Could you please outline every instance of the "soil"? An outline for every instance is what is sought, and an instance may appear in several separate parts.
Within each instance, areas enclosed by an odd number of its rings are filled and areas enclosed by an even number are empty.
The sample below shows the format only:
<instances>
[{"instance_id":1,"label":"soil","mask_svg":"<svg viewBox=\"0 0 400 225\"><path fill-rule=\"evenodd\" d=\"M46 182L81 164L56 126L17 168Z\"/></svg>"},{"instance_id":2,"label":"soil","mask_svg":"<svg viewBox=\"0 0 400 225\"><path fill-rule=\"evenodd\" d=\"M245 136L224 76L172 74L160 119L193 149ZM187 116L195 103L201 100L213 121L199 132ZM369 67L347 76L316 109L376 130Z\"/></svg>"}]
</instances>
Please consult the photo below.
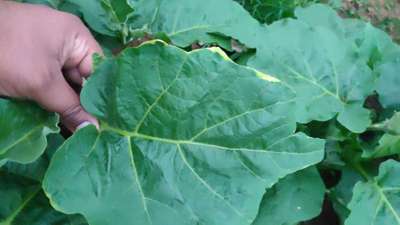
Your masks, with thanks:
<instances>
[{"instance_id":1,"label":"soil","mask_svg":"<svg viewBox=\"0 0 400 225\"><path fill-rule=\"evenodd\" d=\"M394 40L400 43L400 0L342 0L342 7L340 10L341 14L346 17L360 18L370 22L376 26L388 32L392 36Z\"/></svg>"}]
</instances>

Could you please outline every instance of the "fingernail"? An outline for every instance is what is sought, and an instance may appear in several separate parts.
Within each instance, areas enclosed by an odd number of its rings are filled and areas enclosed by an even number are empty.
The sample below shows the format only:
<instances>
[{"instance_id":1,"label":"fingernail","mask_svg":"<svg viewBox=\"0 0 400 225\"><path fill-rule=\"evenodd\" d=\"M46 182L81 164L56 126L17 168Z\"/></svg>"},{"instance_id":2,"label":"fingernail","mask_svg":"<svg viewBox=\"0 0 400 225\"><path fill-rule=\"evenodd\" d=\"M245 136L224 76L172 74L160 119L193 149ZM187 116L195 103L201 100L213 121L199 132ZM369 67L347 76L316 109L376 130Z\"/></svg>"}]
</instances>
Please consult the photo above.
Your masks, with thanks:
<instances>
[{"instance_id":1,"label":"fingernail","mask_svg":"<svg viewBox=\"0 0 400 225\"><path fill-rule=\"evenodd\" d=\"M86 122L82 122L78 127L77 125L76 131L90 125L96 125L88 121L84 121Z\"/></svg>"}]
</instances>

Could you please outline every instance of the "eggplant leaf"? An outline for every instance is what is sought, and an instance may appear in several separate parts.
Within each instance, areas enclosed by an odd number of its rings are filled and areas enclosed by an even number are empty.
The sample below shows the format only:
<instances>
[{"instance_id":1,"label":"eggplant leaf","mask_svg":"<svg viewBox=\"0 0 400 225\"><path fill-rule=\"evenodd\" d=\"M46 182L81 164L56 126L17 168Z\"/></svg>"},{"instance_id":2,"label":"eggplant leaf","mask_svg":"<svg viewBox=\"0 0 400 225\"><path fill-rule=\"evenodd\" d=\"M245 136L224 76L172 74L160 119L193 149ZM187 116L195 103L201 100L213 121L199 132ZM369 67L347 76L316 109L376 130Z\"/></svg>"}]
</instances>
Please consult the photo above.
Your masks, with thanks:
<instances>
[{"instance_id":1,"label":"eggplant leaf","mask_svg":"<svg viewBox=\"0 0 400 225\"><path fill-rule=\"evenodd\" d=\"M83 1L73 0L66 0L61 2L64 4L69 4L75 6L75 9L82 14L85 21L92 29L99 33L112 37L116 36L120 36L123 32L124 26L133 10L126 0L87 0Z\"/></svg>"},{"instance_id":2,"label":"eggplant leaf","mask_svg":"<svg viewBox=\"0 0 400 225\"><path fill-rule=\"evenodd\" d=\"M395 113L391 118L385 121L379 125L380 129L381 129L385 132L381 138L380 138L379 142L373 151L368 151L364 150L363 157L370 158L376 158L389 156L394 155L400 155L400 113Z\"/></svg>"},{"instance_id":3,"label":"eggplant leaf","mask_svg":"<svg viewBox=\"0 0 400 225\"><path fill-rule=\"evenodd\" d=\"M400 57L396 58L398 59L389 60L378 67L377 71L380 75L377 86L377 91L379 95L379 99L383 107L391 109L400 110L400 87L399 89L400 83L400 77L399 73L400 67L399 60L400 62Z\"/></svg>"},{"instance_id":4,"label":"eggplant leaf","mask_svg":"<svg viewBox=\"0 0 400 225\"><path fill-rule=\"evenodd\" d=\"M46 112L35 104L28 102L24 102L5 99L0 99L0 162L13 161L21 163L27 163L32 162L38 158L44 151L47 145L46 136L50 133L54 133L60 131L57 126L58 120L58 116L55 114Z\"/></svg>"},{"instance_id":5,"label":"eggplant leaf","mask_svg":"<svg viewBox=\"0 0 400 225\"><path fill-rule=\"evenodd\" d=\"M363 180L362 176L354 170L345 166L340 170L341 174L341 178L338 184L328 192L330 200L332 201L332 205L342 224L344 224L344 222L347 218L350 212L347 206L351 200L353 193L353 188L356 183Z\"/></svg>"},{"instance_id":6,"label":"eggplant leaf","mask_svg":"<svg viewBox=\"0 0 400 225\"><path fill-rule=\"evenodd\" d=\"M54 210L50 205L48 200L41 189L41 183L44 173L49 163L49 160L56 148L62 144L63 138L59 135L53 134L48 136L49 145L44 154L39 159L32 163L28 164L21 164L9 162L0 169L0 225L48 225L52 224L63 225L82 225L87 224L82 217L71 215L65 215Z\"/></svg>"},{"instance_id":7,"label":"eggplant leaf","mask_svg":"<svg viewBox=\"0 0 400 225\"><path fill-rule=\"evenodd\" d=\"M271 23L277 20L282 19L288 17L294 17L294 13L296 8L300 6L303 6L317 2L317 0L234 0L240 3L243 7L249 11L251 15L261 22L264 23Z\"/></svg>"},{"instance_id":8,"label":"eggplant leaf","mask_svg":"<svg viewBox=\"0 0 400 225\"><path fill-rule=\"evenodd\" d=\"M270 187L282 177L322 161L324 142L319 139L313 139L301 133L295 133L296 125L293 114L293 93L274 78L234 63L217 48L197 50L189 53L157 41L145 44L138 48L127 49L116 58L106 59L100 64L85 86L81 96L82 103L88 111L99 118L102 124L100 133L93 126L80 130L59 149L52 161L44 181L44 189L56 208L66 213L81 213L91 225L120 224L165 225L198 224L216 225L223 222L232 225L252 224L266 188Z\"/></svg>"},{"instance_id":9,"label":"eggplant leaf","mask_svg":"<svg viewBox=\"0 0 400 225\"><path fill-rule=\"evenodd\" d=\"M165 1L147 0L137 2L138 9L135 13L138 25L147 24L153 32L165 32L171 39L173 43L179 46L186 46L196 41L211 42L210 33L217 32L226 36L235 38L247 46L257 49L255 56L249 59L247 65L268 74L272 74L290 87L296 94L296 114L298 122L305 123L315 120L326 121L337 116L338 121L351 131L358 133L365 131L371 122L369 111L363 107L364 99L374 92L376 79L368 65L369 57L361 57L356 54L361 50L354 47L354 39L347 36L328 26L310 23L307 16L313 17L316 13L313 6L298 13L302 18L297 20L290 19L277 22L269 26L261 25L233 1L222 1L206 3L202 0L184 1ZM332 14L338 23L343 22L328 6L318 5L318 12L326 12ZM215 12L230 12L227 15ZM172 13L175 17L169 17Z\"/></svg>"},{"instance_id":10,"label":"eggplant leaf","mask_svg":"<svg viewBox=\"0 0 400 225\"><path fill-rule=\"evenodd\" d=\"M263 27L259 22L250 16L248 12L237 3L231 0L193 0L189 1L171 0L138 0L133 3L135 9L133 27L147 27L152 34L165 33L171 40L173 44L181 47L185 47L195 42L206 43L216 43L224 45L217 36L212 34L219 33L229 37L234 37L238 39L243 43L249 44L254 39L258 36Z\"/></svg>"},{"instance_id":11,"label":"eggplant leaf","mask_svg":"<svg viewBox=\"0 0 400 225\"><path fill-rule=\"evenodd\" d=\"M264 40L265 44L257 48L257 53L255 57L249 60L248 65L272 75L288 84L296 94L296 113L298 121L304 123L313 120L324 121L334 118L337 114L337 119L343 126L356 133L363 132L370 124L369 111L363 107L364 99L373 92L375 78L365 62L355 57L351 43L343 39L326 29L317 27L312 27L300 21L290 20L275 23L270 26Z\"/></svg>"},{"instance_id":12,"label":"eggplant leaf","mask_svg":"<svg viewBox=\"0 0 400 225\"><path fill-rule=\"evenodd\" d=\"M400 198L400 182L398 174L400 173L400 163L393 160L389 160L381 164L379 174L376 178L371 178L366 182L358 182L354 188L352 199L348 206L351 212L348 218L345 222L345 225L357 225L361 224L382 225L396 225L400 224L400 204L399 206Z\"/></svg>"},{"instance_id":13,"label":"eggplant leaf","mask_svg":"<svg viewBox=\"0 0 400 225\"><path fill-rule=\"evenodd\" d=\"M270 189L268 189L261 204L259 213L256 219L253 223L253 225L281 225L294 224L311 219L319 215L321 211L325 192L325 186L318 172L314 166L287 176L281 180Z\"/></svg>"}]
</instances>

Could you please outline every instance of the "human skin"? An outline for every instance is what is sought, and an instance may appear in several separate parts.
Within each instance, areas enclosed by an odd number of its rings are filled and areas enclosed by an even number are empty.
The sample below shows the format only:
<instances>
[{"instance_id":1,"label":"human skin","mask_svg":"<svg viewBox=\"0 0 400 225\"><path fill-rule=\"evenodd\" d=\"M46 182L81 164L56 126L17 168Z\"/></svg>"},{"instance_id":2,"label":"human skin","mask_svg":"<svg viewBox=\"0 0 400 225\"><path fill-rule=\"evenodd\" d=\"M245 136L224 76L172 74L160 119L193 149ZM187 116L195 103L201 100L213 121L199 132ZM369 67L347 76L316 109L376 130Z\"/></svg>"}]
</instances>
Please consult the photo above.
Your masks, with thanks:
<instances>
[{"instance_id":1,"label":"human skin","mask_svg":"<svg viewBox=\"0 0 400 225\"><path fill-rule=\"evenodd\" d=\"M92 54L97 53L102 54L101 48L88 30L78 17L43 6L0 0L0 96L31 100L35 101L47 110L59 113L63 124L72 131L82 124L91 123L98 126L97 120L85 111L81 106L78 94L68 84L67 79L78 84L82 84L82 78L89 76L92 70Z\"/></svg>"}]
</instances>

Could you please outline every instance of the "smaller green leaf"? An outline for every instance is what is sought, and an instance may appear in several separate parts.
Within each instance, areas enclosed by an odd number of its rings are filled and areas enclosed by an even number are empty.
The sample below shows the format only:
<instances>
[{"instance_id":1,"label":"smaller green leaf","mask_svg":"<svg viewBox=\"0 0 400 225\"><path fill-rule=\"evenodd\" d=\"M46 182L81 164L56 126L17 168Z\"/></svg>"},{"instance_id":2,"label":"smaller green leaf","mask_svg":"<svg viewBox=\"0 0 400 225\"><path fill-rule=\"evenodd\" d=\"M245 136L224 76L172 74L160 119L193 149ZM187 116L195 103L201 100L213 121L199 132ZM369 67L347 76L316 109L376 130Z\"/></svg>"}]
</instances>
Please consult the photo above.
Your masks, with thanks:
<instances>
[{"instance_id":1,"label":"smaller green leaf","mask_svg":"<svg viewBox=\"0 0 400 225\"><path fill-rule=\"evenodd\" d=\"M232 37L247 45L257 38L263 27L258 21L250 16L248 12L237 3L231 0L192 0L188 1L174 0L137 0L132 3L135 9L134 15L135 19L131 25L138 28L147 27L151 33L165 33L171 40L173 44L181 47L185 47L195 42L208 43L217 43L221 46L226 45L226 39L221 39L221 37L213 35L213 33L223 34L227 37Z\"/></svg>"},{"instance_id":2,"label":"smaller green leaf","mask_svg":"<svg viewBox=\"0 0 400 225\"><path fill-rule=\"evenodd\" d=\"M377 70L378 74L380 74L377 85L377 90L379 97L380 102L384 108L400 109L400 79L399 70L400 72L400 56L399 58L387 62L378 67Z\"/></svg>"},{"instance_id":3,"label":"smaller green leaf","mask_svg":"<svg viewBox=\"0 0 400 225\"><path fill-rule=\"evenodd\" d=\"M314 166L289 175L281 180L266 192L261 203L258 215L252 225L279 225L296 224L302 221L311 219L317 216L321 211L323 200L324 200L325 188L324 184L318 172Z\"/></svg>"},{"instance_id":4,"label":"smaller green leaf","mask_svg":"<svg viewBox=\"0 0 400 225\"><path fill-rule=\"evenodd\" d=\"M362 224L381 225L400 225L400 163L393 160L389 160L381 164L378 177L371 178L366 182L358 182L355 186L352 199L348 206L351 212L348 218L345 222L345 225L358 225Z\"/></svg>"},{"instance_id":5,"label":"smaller green leaf","mask_svg":"<svg viewBox=\"0 0 400 225\"><path fill-rule=\"evenodd\" d=\"M282 19L288 17L294 17L294 12L296 7L300 6L304 6L313 3L318 2L318 0L234 0L243 5L243 7L249 11L251 15L261 22L264 23L271 23L277 20Z\"/></svg>"},{"instance_id":6,"label":"smaller green leaf","mask_svg":"<svg viewBox=\"0 0 400 225\"><path fill-rule=\"evenodd\" d=\"M55 224L60 225L82 225L87 224L82 217L76 216L65 215L54 210L50 205L48 200L41 189L41 181L50 159L55 150L61 145L64 140L60 134L48 135L48 140L49 144L45 154L42 155L39 159L32 163L28 164L21 164L9 162L0 169L0 225L51 225Z\"/></svg>"},{"instance_id":7,"label":"smaller green leaf","mask_svg":"<svg viewBox=\"0 0 400 225\"><path fill-rule=\"evenodd\" d=\"M345 163L341 158L341 153L343 150L339 142L330 140L327 140L325 148L326 155L324 160L322 163L323 166L330 168L339 168L345 165Z\"/></svg>"},{"instance_id":8,"label":"smaller green leaf","mask_svg":"<svg viewBox=\"0 0 400 225\"><path fill-rule=\"evenodd\" d=\"M21 163L27 163L32 162L38 158L44 151L47 145L46 136L50 133L54 133L60 131L57 126L58 120L58 116L55 114L46 112L35 104L28 102L24 102L4 99L0 99L0 161L13 161Z\"/></svg>"},{"instance_id":9,"label":"smaller green leaf","mask_svg":"<svg viewBox=\"0 0 400 225\"><path fill-rule=\"evenodd\" d=\"M392 118L384 122L380 125L382 130L382 131L386 132L381 138L379 141L378 146L372 151L368 151L364 150L363 155L363 157L368 158L376 158L388 156L393 155L399 155L400 153L400 113L395 113Z\"/></svg>"},{"instance_id":10,"label":"smaller green leaf","mask_svg":"<svg viewBox=\"0 0 400 225\"><path fill-rule=\"evenodd\" d=\"M353 194L353 188L355 184L363 179L359 173L352 169L348 167L342 167L341 171L341 177L339 182L333 189L329 190L328 195L332 202L334 208L336 212L343 224L346 219L350 213L350 211L347 206L351 199Z\"/></svg>"},{"instance_id":11,"label":"smaller green leaf","mask_svg":"<svg viewBox=\"0 0 400 225\"><path fill-rule=\"evenodd\" d=\"M65 139L59 134L51 134L47 136L47 140L48 144L45 152L38 159L31 163L27 164L22 164L14 162L7 162L0 170L11 174L21 176L28 179L33 180L40 182L43 178L46 171L51 158L59 146L63 143Z\"/></svg>"},{"instance_id":12,"label":"smaller green leaf","mask_svg":"<svg viewBox=\"0 0 400 225\"><path fill-rule=\"evenodd\" d=\"M84 19L93 30L102 34L110 36L119 36L123 31L124 24L128 18L128 15L133 12L133 10L126 0L87 0L83 1L73 0L66 0L63 4L67 3L75 5L78 11L82 14Z\"/></svg>"},{"instance_id":13,"label":"smaller green leaf","mask_svg":"<svg viewBox=\"0 0 400 225\"><path fill-rule=\"evenodd\" d=\"M54 210L50 205L48 200L41 189L40 183L18 176L11 174L4 174L0 171L0 197L1 201L0 208L0 225L48 225L52 224L63 225L82 225L87 224L82 217L65 215Z\"/></svg>"}]
</instances>

